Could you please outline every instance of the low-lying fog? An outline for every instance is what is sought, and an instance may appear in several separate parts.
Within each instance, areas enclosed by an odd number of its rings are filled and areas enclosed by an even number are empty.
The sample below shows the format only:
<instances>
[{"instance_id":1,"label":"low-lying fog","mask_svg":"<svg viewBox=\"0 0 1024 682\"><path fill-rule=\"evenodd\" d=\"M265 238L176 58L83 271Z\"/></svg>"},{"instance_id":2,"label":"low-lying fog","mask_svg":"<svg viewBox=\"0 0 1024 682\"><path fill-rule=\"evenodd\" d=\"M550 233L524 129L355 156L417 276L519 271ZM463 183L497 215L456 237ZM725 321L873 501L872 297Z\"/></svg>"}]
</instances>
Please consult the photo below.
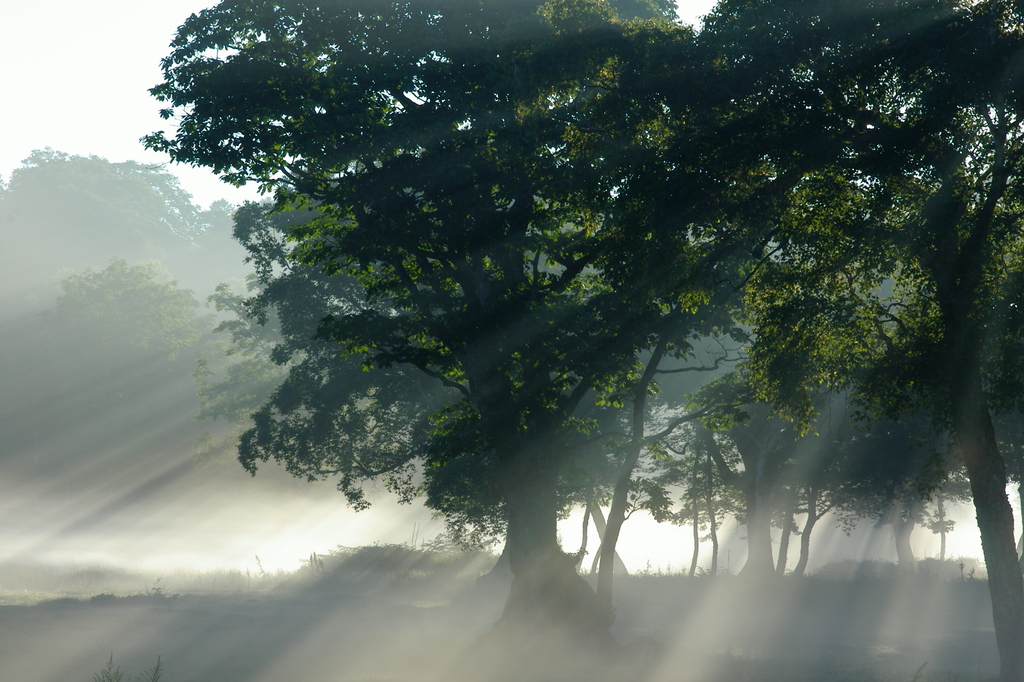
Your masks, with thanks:
<instances>
[{"instance_id":1,"label":"low-lying fog","mask_svg":"<svg viewBox=\"0 0 1024 682\"><path fill-rule=\"evenodd\" d=\"M11 566L0 568L0 581L6 586L25 583L49 597L42 602L17 604L9 591L0 610L0 680L84 680L101 671L112 657L114 667L129 675L151 671L159 659L164 682L268 682L330 680L642 680L661 681L804 680L930 680L981 679L998 671L985 582L944 576L782 579L770 586L745 584L740 578L639 575L617 579L615 649L589 650L548 660L540 646L535 656L514 660L491 659L494 625L509 587L504 579L478 579L490 562L487 556L421 552L399 547L371 547L339 554L312 557L294 574L242 571L137 573L84 568L19 570Z\"/></svg>"},{"instance_id":2,"label":"low-lying fog","mask_svg":"<svg viewBox=\"0 0 1024 682\"><path fill-rule=\"evenodd\" d=\"M643 679L652 681L970 679L996 674L997 662L987 589L977 562L923 560L916 576L901 576L889 559L892 532L863 524L852 536L820 534L810 578L784 578L770 586L747 585L732 575L687 578L679 573L691 555L687 530L636 517L625 525L622 548L629 575L616 578L614 635L623 649L610 662L599 652L581 654L583 660L482 661L475 657L499 616L508 590L508 576L480 580L496 560L490 553L459 554L451 547L430 545L443 526L417 506L401 506L382 493L371 511L353 513L330 486L293 481L279 472L253 479L231 467L209 469L193 465L188 452L163 451L146 466L99 477L56 475L49 479L7 477L0 486L0 666L0 680L86 680L110 661L127 676L152 670L159 658L164 682L276 682L306 680L585 680ZM722 568L734 572L743 564L743 528L723 528ZM562 521L562 543L569 549L579 545L580 517ZM841 555L872 550L876 560L859 566Z\"/></svg>"}]
</instances>

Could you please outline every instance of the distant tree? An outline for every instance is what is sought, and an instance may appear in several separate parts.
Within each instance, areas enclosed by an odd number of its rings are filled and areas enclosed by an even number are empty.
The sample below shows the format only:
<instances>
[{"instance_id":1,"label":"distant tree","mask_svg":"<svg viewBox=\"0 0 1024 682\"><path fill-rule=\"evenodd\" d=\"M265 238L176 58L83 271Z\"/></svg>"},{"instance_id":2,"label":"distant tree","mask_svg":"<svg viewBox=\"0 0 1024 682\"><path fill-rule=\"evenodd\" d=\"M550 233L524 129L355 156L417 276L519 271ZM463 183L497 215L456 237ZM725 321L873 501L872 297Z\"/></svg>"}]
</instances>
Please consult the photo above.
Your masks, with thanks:
<instances>
[{"instance_id":1,"label":"distant tree","mask_svg":"<svg viewBox=\"0 0 1024 682\"><path fill-rule=\"evenodd\" d=\"M198 462L220 461L227 455L237 455L238 439L245 427L250 426L252 416L269 398L285 377L287 371L273 360L274 349L283 341L276 317L268 314L263 324L257 320L255 312L247 307L248 296L233 292L228 284L220 284L207 300L219 314L228 316L214 330L215 334L229 334L228 339L219 338L209 345L207 354L199 359L193 375L200 404L196 417L201 420L223 420L234 426L233 433L216 438L206 431L196 440L194 456ZM256 283L250 280L250 287L257 287Z\"/></svg>"},{"instance_id":2,"label":"distant tree","mask_svg":"<svg viewBox=\"0 0 1024 682\"><path fill-rule=\"evenodd\" d=\"M847 440L841 444L842 455L848 466L849 492L841 506L842 512L854 518L871 518L881 525L890 525L893 530L897 557L901 569L907 571L916 570L916 559L909 539L917 526L926 524L926 502L948 481L953 467L942 434L935 432L927 416L919 416L915 419L907 417L897 423L882 418L850 433Z\"/></svg>"},{"instance_id":3,"label":"distant tree","mask_svg":"<svg viewBox=\"0 0 1024 682\"><path fill-rule=\"evenodd\" d=\"M804 576L809 560L812 533L818 522L834 510L841 509L856 483L849 471L840 446L841 435L827 432L813 438L818 441L817 447L802 450L796 461L792 479L796 494L794 513L805 517L800 528L800 553L792 575Z\"/></svg>"},{"instance_id":4,"label":"distant tree","mask_svg":"<svg viewBox=\"0 0 1024 682\"><path fill-rule=\"evenodd\" d=\"M216 201L206 210L196 205L175 176L162 166L128 161L115 163L96 156L80 157L47 149L34 151L12 174L8 189L0 194L0 235L6 247L0 255L0 288L8 295L19 295L50 282L61 269L80 271L87 267L103 268L113 256L131 263L147 260L159 260L185 286L207 293L221 280L244 277L243 252L231 240L231 215L234 209L225 201ZM46 261L17 256L37 251L41 238L49 243Z\"/></svg>"},{"instance_id":5,"label":"distant tree","mask_svg":"<svg viewBox=\"0 0 1024 682\"><path fill-rule=\"evenodd\" d=\"M7 388L0 399L0 423L6 435L7 450L14 457L32 452L40 467L81 467L79 477L93 476L110 471L101 465L113 450L123 453L127 443L145 442L156 434L165 439L183 437L186 449L197 404L190 376L213 322L199 313L197 300L151 262L132 266L116 258L104 269L67 274L60 283L61 293L43 313L6 328L4 357L0 358L0 374ZM140 466L145 459L141 457L131 465ZM150 453L159 448L143 448Z\"/></svg>"},{"instance_id":6,"label":"distant tree","mask_svg":"<svg viewBox=\"0 0 1024 682\"><path fill-rule=\"evenodd\" d=\"M796 451L797 432L793 424L775 414L767 404L749 402L749 389L740 375L730 375L705 387L713 389L720 386L743 406L739 416L723 420L708 420L721 435L721 439L705 436L701 442L714 462L723 482L744 498L742 521L747 527L748 558L740 574L752 577L761 577L774 574L775 570L771 532L773 514L785 489L784 474Z\"/></svg>"},{"instance_id":7,"label":"distant tree","mask_svg":"<svg viewBox=\"0 0 1024 682\"><path fill-rule=\"evenodd\" d=\"M81 273L70 273L59 282L61 291L52 309L46 312L45 319L54 332L73 340L84 352L104 356L112 362L140 355L175 360L182 351L195 345L207 329L210 321L201 319L197 313L198 303L191 291L179 288L176 281L159 281L167 277L156 264L148 263L130 266L123 259L113 258L104 270L87 269Z\"/></svg>"},{"instance_id":8,"label":"distant tree","mask_svg":"<svg viewBox=\"0 0 1024 682\"><path fill-rule=\"evenodd\" d=\"M718 574L719 547L718 530L725 517L739 515L742 510L742 498L736 489L726 484L712 454L712 449L718 449L730 468L737 464L733 459L734 454L731 450L722 451L718 444L709 442L715 438L714 432L700 425L691 425L665 446L674 454L672 458L664 462L664 471L658 480L671 488L682 488L681 507L670 516L671 521L678 525L690 525L692 532L693 548L689 571L691 577L696 573L699 556L700 542L710 540L712 544L710 575Z\"/></svg>"}]
</instances>

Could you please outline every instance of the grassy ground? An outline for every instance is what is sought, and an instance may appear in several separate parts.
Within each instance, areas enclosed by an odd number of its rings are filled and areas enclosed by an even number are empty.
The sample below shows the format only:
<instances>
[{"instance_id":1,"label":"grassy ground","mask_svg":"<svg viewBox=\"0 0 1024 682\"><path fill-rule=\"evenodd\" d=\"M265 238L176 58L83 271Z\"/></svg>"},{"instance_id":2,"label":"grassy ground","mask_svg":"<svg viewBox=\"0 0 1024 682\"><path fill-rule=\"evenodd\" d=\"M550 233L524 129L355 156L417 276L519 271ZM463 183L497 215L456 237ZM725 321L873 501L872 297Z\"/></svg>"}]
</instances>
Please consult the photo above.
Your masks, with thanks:
<instances>
[{"instance_id":1,"label":"grassy ground","mask_svg":"<svg viewBox=\"0 0 1024 682\"><path fill-rule=\"evenodd\" d=\"M159 656L161 682L236 682L492 680L702 682L836 681L841 682L972 682L994 678L998 669L986 583L954 563L925 565L917 575L900 575L885 565L837 566L817 577L781 579L754 586L729 576L692 578L647 574L616 579L616 638L621 645L582 650L563 646L549 633L509 650L488 634L501 611L507 585L477 580L492 557L417 551L392 546L343 550L324 556L311 555L301 570L291 573L221 571L145 574L98 567L0 566L0 680L108 680L107 673L149 682Z\"/></svg>"}]
</instances>

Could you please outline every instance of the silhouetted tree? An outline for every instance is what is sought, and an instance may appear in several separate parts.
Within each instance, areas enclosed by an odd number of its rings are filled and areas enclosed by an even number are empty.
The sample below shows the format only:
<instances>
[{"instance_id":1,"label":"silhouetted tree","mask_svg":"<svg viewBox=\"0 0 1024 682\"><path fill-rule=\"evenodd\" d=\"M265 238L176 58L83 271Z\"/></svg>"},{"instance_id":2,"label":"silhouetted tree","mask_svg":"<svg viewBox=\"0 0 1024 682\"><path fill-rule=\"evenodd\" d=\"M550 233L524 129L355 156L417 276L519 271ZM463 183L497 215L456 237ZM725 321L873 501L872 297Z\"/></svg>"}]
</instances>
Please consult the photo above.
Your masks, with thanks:
<instances>
[{"instance_id":1,"label":"silhouetted tree","mask_svg":"<svg viewBox=\"0 0 1024 682\"><path fill-rule=\"evenodd\" d=\"M496 508L504 514L513 583L505 620L561 622L587 632L611 622L606 598L596 600L558 545L555 529L572 440L587 430L578 410L594 398L631 405L640 422L659 362L649 363L640 354L686 358L694 332L729 334L734 329L724 292L734 299L738 260L755 249L704 195L663 180L664 196L653 199L642 175L657 173L658 140L647 132L667 111L611 86L631 83L615 65L629 45L692 42L692 32L659 20L636 32L603 3L351 2L323 7L297 1L274 5L254 0L228 0L189 19L181 28L154 94L184 114L176 135L154 134L147 142L180 161L211 166L233 182L255 181L277 193L279 207L317 208L312 221L287 228L294 261L356 285L354 297L339 297L333 307L308 310L309 319L320 321L317 336L338 343L337 352L375 370L426 375L450 392L440 408L432 408L421 455L428 473L428 504L445 513L489 519ZM634 419L613 495L605 551L612 551L622 516L623 485L650 439ZM652 63L643 46L627 55L633 66ZM693 103L668 110L680 121L701 108ZM255 436L272 426L273 413L257 414ZM694 189L709 175L690 161Z\"/></svg>"}]
</instances>

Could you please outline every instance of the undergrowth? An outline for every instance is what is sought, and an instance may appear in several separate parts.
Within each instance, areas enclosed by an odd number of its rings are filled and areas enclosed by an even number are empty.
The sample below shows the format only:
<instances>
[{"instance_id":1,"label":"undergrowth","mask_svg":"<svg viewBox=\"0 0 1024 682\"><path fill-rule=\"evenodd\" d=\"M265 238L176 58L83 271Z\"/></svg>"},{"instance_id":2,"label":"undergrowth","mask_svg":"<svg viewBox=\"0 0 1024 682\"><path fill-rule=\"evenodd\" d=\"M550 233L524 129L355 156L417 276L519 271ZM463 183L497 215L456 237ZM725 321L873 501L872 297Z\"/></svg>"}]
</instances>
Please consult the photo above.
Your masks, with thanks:
<instances>
[{"instance_id":1,"label":"undergrowth","mask_svg":"<svg viewBox=\"0 0 1024 682\"><path fill-rule=\"evenodd\" d=\"M162 664L161 657L158 656L155 666L137 675L131 677L126 680L119 666L115 667L113 653L112 651L105 667L93 676L93 682L159 682L162 678Z\"/></svg>"}]
</instances>

